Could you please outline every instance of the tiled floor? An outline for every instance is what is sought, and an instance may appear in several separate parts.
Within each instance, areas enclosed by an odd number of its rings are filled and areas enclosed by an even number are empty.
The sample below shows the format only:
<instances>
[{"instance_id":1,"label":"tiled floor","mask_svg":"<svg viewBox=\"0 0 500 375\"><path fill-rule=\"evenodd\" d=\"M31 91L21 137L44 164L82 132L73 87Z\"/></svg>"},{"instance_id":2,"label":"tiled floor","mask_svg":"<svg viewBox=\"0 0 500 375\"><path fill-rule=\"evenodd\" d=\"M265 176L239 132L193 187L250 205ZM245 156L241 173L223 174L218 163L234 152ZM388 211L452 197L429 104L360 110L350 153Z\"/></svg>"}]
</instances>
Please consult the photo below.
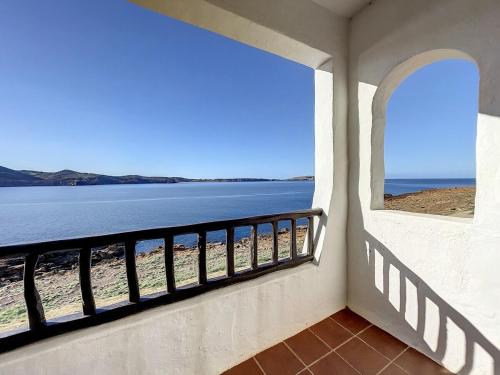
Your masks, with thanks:
<instances>
[{"instance_id":1,"label":"tiled floor","mask_svg":"<svg viewBox=\"0 0 500 375\"><path fill-rule=\"evenodd\" d=\"M452 374L439 365L349 310L345 309L294 336L258 354L254 357L225 372L224 375L284 375L289 374L314 375L356 375L360 374L373 375L406 375L411 374L419 375Z\"/></svg>"}]
</instances>

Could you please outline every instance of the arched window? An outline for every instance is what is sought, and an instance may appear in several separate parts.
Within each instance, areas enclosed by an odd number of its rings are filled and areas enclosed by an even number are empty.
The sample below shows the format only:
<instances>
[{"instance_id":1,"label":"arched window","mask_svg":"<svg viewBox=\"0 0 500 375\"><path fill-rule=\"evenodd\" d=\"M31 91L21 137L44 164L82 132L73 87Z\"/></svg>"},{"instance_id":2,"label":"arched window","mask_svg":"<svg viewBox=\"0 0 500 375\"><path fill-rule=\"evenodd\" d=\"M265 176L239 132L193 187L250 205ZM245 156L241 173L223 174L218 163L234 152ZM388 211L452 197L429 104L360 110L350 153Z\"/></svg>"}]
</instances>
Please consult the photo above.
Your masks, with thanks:
<instances>
[{"instance_id":1,"label":"arched window","mask_svg":"<svg viewBox=\"0 0 500 375\"><path fill-rule=\"evenodd\" d=\"M419 68L399 83L387 102L385 114L384 149L385 182L384 187L384 208L388 209L439 215L466 217L472 217L474 213L475 189L475 163L476 128L478 105L479 72L474 62L462 59L448 59L434 62Z\"/></svg>"}]
</instances>

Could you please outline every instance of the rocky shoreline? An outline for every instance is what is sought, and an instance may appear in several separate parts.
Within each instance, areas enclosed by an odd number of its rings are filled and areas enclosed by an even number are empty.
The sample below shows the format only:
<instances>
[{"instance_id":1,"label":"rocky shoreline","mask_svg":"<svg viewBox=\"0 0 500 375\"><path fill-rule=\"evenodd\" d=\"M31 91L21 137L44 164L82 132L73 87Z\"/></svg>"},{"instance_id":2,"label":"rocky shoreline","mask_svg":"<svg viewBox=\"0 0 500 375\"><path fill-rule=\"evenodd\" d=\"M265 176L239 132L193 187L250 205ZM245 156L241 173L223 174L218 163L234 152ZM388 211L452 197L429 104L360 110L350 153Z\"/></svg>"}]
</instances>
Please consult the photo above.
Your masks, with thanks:
<instances>
[{"instance_id":1,"label":"rocky shoreline","mask_svg":"<svg viewBox=\"0 0 500 375\"><path fill-rule=\"evenodd\" d=\"M410 212L459 217L473 217L474 213L476 187L459 187L461 188L437 189L431 189L418 192L399 195L395 196L388 194L384 195L384 208L388 210L397 210Z\"/></svg>"},{"instance_id":2,"label":"rocky shoreline","mask_svg":"<svg viewBox=\"0 0 500 375\"><path fill-rule=\"evenodd\" d=\"M81 311L81 302L78 266L78 250L48 254L40 258L35 274L35 281L48 319ZM106 306L126 299L128 293L123 245L115 245L92 250L92 285L97 306ZM23 258L12 258L0 260L0 332L26 325L26 314L23 295ZM141 294L144 295L166 290L166 283L163 246L137 255L136 262ZM176 285L180 286L197 282L198 272L198 252L196 247L187 247L177 243L174 247L174 258ZM219 242L208 242L207 247L207 271L209 278L217 277L226 274L226 244ZM237 272L250 267L250 251L252 240L250 236L235 242L235 267ZM272 234L258 234L258 264L269 262L272 256ZM279 257L285 258L290 256L290 234L288 230L280 230L278 237ZM297 248L302 249L307 230L307 226L297 226Z\"/></svg>"},{"instance_id":3,"label":"rocky shoreline","mask_svg":"<svg viewBox=\"0 0 500 375\"><path fill-rule=\"evenodd\" d=\"M45 273L56 273L64 271L74 270L78 267L79 259L79 255L78 251L66 251L53 253L41 255L35 272L35 276L39 276ZM8 258L0 259L0 287L5 284L23 280L23 276L24 258ZM110 246L92 250L92 266L98 265L101 261L117 261L124 258L124 245L110 245ZM187 250L185 246L176 244L173 251L180 251ZM157 251L162 250L161 246Z\"/></svg>"},{"instance_id":4,"label":"rocky shoreline","mask_svg":"<svg viewBox=\"0 0 500 375\"><path fill-rule=\"evenodd\" d=\"M48 318L52 318L81 310L81 303L78 272L78 250L41 255L35 274L35 278ZM384 201L385 209L419 213L460 217L472 217L474 213L475 187L470 187L445 189L434 189L396 196L386 195ZM127 287L123 245L114 245L92 250L92 282L97 306L105 306L126 299ZM0 259L0 331L21 326L27 322L23 296L23 257ZM163 248L158 247L137 255L137 270L142 295L166 290ZM197 267L198 255L196 247L186 247L177 243L174 247L175 278L178 286L197 282ZM226 271L226 243L210 242L207 245L207 264L209 277L222 276ZM235 266L238 271L250 267L250 249L252 240L249 236L235 242ZM272 236L268 234L259 234L259 264L270 261L272 254ZM290 233L283 229L279 234L279 252L281 259L290 255ZM308 228L300 226L297 230L298 249L301 249Z\"/></svg>"}]
</instances>

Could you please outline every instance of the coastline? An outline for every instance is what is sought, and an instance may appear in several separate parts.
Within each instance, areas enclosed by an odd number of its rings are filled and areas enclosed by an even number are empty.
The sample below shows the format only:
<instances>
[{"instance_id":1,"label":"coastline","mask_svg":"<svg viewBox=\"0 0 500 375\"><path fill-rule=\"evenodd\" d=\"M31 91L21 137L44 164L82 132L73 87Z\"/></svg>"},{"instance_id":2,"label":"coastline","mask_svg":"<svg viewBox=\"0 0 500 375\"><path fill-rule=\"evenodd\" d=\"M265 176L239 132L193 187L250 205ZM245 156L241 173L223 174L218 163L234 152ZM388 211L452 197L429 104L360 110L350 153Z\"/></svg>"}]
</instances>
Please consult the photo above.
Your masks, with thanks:
<instances>
[{"instance_id":1,"label":"coastline","mask_svg":"<svg viewBox=\"0 0 500 375\"><path fill-rule=\"evenodd\" d=\"M35 280L44 306L46 318L51 319L81 311L81 302L78 267L78 251L67 251L69 252L49 254L42 256L35 272ZM93 250L92 261L92 286L97 307L107 306L128 299L128 292L123 245L113 245L107 247ZM0 332L22 327L28 324L23 294L23 259L13 258L0 260ZM137 254L136 259L141 295L145 295L166 290L165 264L162 245L147 252ZM174 248L175 278L177 287L196 283L198 275L198 252L196 246L188 247L175 243ZM226 244L221 242L208 242L207 247L207 272L209 278L223 276L226 271ZM250 250L252 241L252 237L245 237L234 243L235 255L235 271L242 271L250 268ZM258 234L258 261L261 265L272 260L272 233ZM290 256L290 231L282 228L278 234L278 251L280 260ZM302 250L308 226L297 226L297 248Z\"/></svg>"},{"instance_id":2,"label":"coastline","mask_svg":"<svg viewBox=\"0 0 500 375\"><path fill-rule=\"evenodd\" d=\"M59 254L46 255L41 259L36 271L35 279L49 319L80 311L81 303L78 269L78 252L73 251ZM474 211L475 187L458 187L460 188L430 189L398 195L386 195L384 201L384 209L428 214L461 217L473 217ZM92 269L92 280L97 306L106 306L126 299L128 291L122 245L114 245L93 250ZM14 329L26 324L26 314L23 296L22 274L23 270L23 259L0 259L0 331ZM137 255L137 269L142 295L166 290L163 249L161 246ZM194 283L197 279L197 248L177 244L174 248L174 256L176 267L176 282L178 286ZM216 277L226 274L226 243L216 242L208 242L207 247L207 261L209 277ZM250 266L250 255L251 237L245 237L235 243L235 267L240 271ZM270 262L272 253L272 236L268 233L258 234L259 248L259 264ZM282 229L279 233L279 253L282 258L289 256L290 246L290 232ZM306 227L297 227L298 248L301 249L305 238Z\"/></svg>"},{"instance_id":3,"label":"coastline","mask_svg":"<svg viewBox=\"0 0 500 375\"><path fill-rule=\"evenodd\" d=\"M150 184L173 184L187 182L263 182L286 181L314 181L314 176L298 176L285 179L267 178L239 177L225 178L190 178L174 176L170 177L131 175L116 176L93 173L81 172L70 170L63 170L55 172L47 172L28 170L15 170L0 166L0 187L23 187L46 186L85 186L108 185L127 185Z\"/></svg>"},{"instance_id":4,"label":"coastline","mask_svg":"<svg viewBox=\"0 0 500 375\"><path fill-rule=\"evenodd\" d=\"M409 212L448 216L470 218L474 216L474 210L476 187L459 187L455 188L448 188L428 189L417 192L398 195L385 194L384 199L384 209L389 210L397 210Z\"/></svg>"}]
</instances>

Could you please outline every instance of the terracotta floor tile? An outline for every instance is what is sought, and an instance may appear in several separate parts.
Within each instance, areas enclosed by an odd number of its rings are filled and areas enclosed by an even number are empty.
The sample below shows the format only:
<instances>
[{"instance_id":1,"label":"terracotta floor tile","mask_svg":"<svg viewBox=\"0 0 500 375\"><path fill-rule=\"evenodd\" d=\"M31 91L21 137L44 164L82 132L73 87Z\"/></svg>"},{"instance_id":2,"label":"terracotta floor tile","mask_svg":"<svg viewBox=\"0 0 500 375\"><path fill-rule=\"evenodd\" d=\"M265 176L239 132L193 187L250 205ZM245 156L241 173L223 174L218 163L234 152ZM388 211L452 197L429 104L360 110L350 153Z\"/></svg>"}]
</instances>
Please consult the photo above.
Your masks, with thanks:
<instances>
[{"instance_id":1,"label":"terracotta floor tile","mask_svg":"<svg viewBox=\"0 0 500 375\"><path fill-rule=\"evenodd\" d=\"M386 332L374 326L348 309L344 309L304 331L258 354L252 359L246 361L226 372L222 375L262 375L263 371L267 375L321 375L325 374L340 375L377 375L445 375L453 374L414 349L410 348ZM358 332L359 336L355 337L353 332ZM330 352L333 347L334 351Z\"/></svg>"},{"instance_id":2,"label":"terracotta floor tile","mask_svg":"<svg viewBox=\"0 0 500 375\"><path fill-rule=\"evenodd\" d=\"M316 363L312 366L310 368L314 375L358 375L360 374L350 366L336 353L333 352L327 356Z\"/></svg>"},{"instance_id":3,"label":"terracotta floor tile","mask_svg":"<svg viewBox=\"0 0 500 375\"><path fill-rule=\"evenodd\" d=\"M370 323L363 318L346 308L336 313L331 316L335 321L350 331L354 334L356 334L370 325Z\"/></svg>"},{"instance_id":4,"label":"terracotta floor tile","mask_svg":"<svg viewBox=\"0 0 500 375\"><path fill-rule=\"evenodd\" d=\"M229 370L223 373L222 375L263 375L263 373L262 372L253 358L251 358L243 362Z\"/></svg>"},{"instance_id":5,"label":"terracotta floor tile","mask_svg":"<svg viewBox=\"0 0 500 375\"><path fill-rule=\"evenodd\" d=\"M305 367L283 343L280 343L256 355L255 357L266 373L268 375L278 374L276 375L295 374Z\"/></svg>"},{"instance_id":6,"label":"terracotta floor tile","mask_svg":"<svg viewBox=\"0 0 500 375\"><path fill-rule=\"evenodd\" d=\"M400 368L397 366L393 364L392 364L385 369L385 370L380 373L380 375L408 375L408 373L404 371Z\"/></svg>"},{"instance_id":7,"label":"terracotta floor tile","mask_svg":"<svg viewBox=\"0 0 500 375\"><path fill-rule=\"evenodd\" d=\"M386 358L374 350L357 338L354 338L336 350L338 354L348 362L355 368L363 374L370 375L374 375L381 370L381 369L390 362Z\"/></svg>"},{"instance_id":8,"label":"terracotta floor tile","mask_svg":"<svg viewBox=\"0 0 500 375\"><path fill-rule=\"evenodd\" d=\"M351 333L331 319L328 318L324 320L311 327L310 326L310 330L324 341L333 349L346 341L353 336Z\"/></svg>"},{"instance_id":9,"label":"terracotta floor tile","mask_svg":"<svg viewBox=\"0 0 500 375\"><path fill-rule=\"evenodd\" d=\"M419 375L424 374L428 375L443 374L453 374L441 366L424 355L412 348L410 348L398 358L395 361L395 363L411 374L417 374Z\"/></svg>"},{"instance_id":10,"label":"terracotta floor tile","mask_svg":"<svg viewBox=\"0 0 500 375\"><path fill-rule=\"evenodd\" d=\"M306 365L308 365L327 353L330 349L322 342L309 330L305 330L294 336L284 341L290 346L290 347L299 357Z\"/></svg>"},{"instance_id":11,"label":"terracotta floor tile","mask_svg":"<svg viewBox=\"0 0 500 375\"><path fill-rule=\"evenodd\" d=\"M371 346L391 360L397 357L407 346L407 345L403 343L386 332L375 326L371 326L371 327L361 333L358 337L366 342Z\"/></svg>"}]
</instances>

